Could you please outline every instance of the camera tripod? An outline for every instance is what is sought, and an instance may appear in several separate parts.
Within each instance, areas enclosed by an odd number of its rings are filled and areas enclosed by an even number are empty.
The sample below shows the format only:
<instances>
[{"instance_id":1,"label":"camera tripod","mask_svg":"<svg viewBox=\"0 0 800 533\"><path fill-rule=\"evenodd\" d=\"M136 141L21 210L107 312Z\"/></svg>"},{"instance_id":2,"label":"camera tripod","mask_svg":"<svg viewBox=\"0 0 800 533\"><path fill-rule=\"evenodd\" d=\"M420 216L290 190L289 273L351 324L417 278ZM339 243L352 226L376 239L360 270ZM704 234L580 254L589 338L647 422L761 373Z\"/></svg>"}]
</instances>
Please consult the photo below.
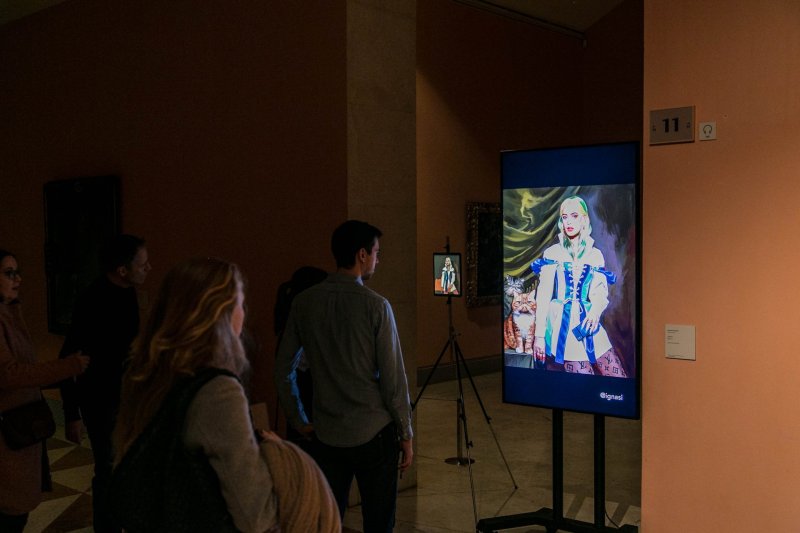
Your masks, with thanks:
<instances>
[{"instance_id":1,"label":"camera tripod","mask_svg":"<svg viewBox=\"0 0 800 533\"><path fill-rule=\"evenodd\" d=\"M447 296L447 301L449 325L448 339L412 405L412 411L416 408L432 377L435 373L445 353L449 352L455 365L458 384L457 411L457 456L446 459L447 463L468 467L474 517L476 525L478 520L472 464L476 461L470 457L470 449L474 446L469 436L466 410L464 400L464 389L462 377L462 370L466 374L490 431L513 484L515 491L518 487L491 423L491 418L488 414L479 394L462 352L457 341L458 334L453 325L451 296ZM466 447L466 458L462 453Z\"/></svg>"}]
</instances>

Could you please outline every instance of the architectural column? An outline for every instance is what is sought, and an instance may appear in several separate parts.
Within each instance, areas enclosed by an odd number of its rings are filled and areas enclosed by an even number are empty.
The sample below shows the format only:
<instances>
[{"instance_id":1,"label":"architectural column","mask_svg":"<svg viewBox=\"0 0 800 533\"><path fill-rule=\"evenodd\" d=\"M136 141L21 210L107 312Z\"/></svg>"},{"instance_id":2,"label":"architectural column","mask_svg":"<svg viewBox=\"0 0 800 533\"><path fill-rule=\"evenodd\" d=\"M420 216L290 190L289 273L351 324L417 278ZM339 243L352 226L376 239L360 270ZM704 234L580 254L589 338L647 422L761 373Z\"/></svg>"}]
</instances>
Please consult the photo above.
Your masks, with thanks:
<instances>
[{"instance_id":1,"label":"architectural column","mask_svg":"<svg viewBox=\"0 0 800 533\"><path fill-rule=\"evenodd\" d=\"M416 389L416 163L415 79L416 71L416 0L347 0L347 6L348 217L364 220L380 228L385 233L381 241L381 262L369 286L387 298L393 306L404 352L404 360L412 398ZM416 470L401 479L401 489L416 483Z\"/></svg>"}]
</instances>

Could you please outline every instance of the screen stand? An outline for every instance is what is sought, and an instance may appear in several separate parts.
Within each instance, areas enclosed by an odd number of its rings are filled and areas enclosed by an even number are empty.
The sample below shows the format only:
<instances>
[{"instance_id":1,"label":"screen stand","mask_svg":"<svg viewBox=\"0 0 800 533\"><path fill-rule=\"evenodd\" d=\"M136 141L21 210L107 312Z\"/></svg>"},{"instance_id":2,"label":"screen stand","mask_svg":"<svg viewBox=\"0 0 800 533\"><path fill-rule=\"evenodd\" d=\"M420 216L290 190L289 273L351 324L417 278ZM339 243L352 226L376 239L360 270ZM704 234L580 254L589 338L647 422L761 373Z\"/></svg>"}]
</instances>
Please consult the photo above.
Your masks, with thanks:
<instances>
[{"instance_id":1,"label":"screen stand","mask_svg":"<svg viewBox=\"0 0 800 533\"><path fill-rule=\"evenodd\" d=\"M553 455L553 509L543 508L535 512L481 519L477 524L477 532L488 533L531 525L540 525L545 526L547 533L554 533L561 531L576 533L638 533L638 527L626 524L618 528L605 525L605 416L594 414L594 523L589 523L563 517L564 503L563 466L564 459L563 448L563 409L553 409L552 423Z\"/></svg>"}]
</instances>

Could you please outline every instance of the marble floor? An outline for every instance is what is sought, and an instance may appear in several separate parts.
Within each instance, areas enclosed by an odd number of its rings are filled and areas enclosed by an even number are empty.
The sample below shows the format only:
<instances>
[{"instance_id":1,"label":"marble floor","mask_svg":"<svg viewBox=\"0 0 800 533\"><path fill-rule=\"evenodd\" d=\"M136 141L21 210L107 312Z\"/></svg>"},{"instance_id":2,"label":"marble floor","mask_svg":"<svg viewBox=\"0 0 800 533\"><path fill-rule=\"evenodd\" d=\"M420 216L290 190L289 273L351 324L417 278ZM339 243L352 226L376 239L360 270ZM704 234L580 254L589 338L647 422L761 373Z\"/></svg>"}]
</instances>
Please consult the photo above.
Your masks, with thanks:
<instances>
[{"instance_id":1,"label":"marble floor","mask_svg":"<svg viewBox=\"0 0 800 533\"><path fill-rule=\"evenodd\" d=\"M79 446L65 440L63 434L63 425L59 424L53 438L49 439L47 445L53 483L53 492L44 493L42 502L30 515L25 533L61 533L65 532L86 533L92 532L91 521L91 482L93 474L93 459L87 437ZM53 408L54 415L60 410Z\"/></svg>"},{"instance_id":2,"label":"marble floor","mask_svg":"<svg viewBox=\"0 0 800 533\"><path fill-rule=\"evenodd\" d=\"M449 465L445 460L459 457L456 435L456 399L458 395L458 381L451 381L429 385L416 409L417 434L416 443L417 487L399 493L396 533L428 533L475 532L475 520L529 512L552 506L552 429L551 410L502 403L501 373L474 376L476 388L490 420L488 424L468 379L463 380L467 429L473 445L468 451L472 460L472 483L475 495L474 507L468 466ZM616 525L639 525L641 498L641 421L606 418L606 512ZM594 514L593 485L593 416L584 414L564 413L564 517L592 523ZM347 527L360 532L360 507L348 509L344 522ZM545 527L529 526L514 531L543 532ZM500 449L508 462L509 468L505 466ZM462 445L462 458L468 454ZM512 475L518 487L515 491Z\"/></svg>"},{"instance_id":3,"label":"marble floor","mask_svg":"<svg viewBox=\"0 0 800 533\"><path fill-rule=\"evenodd\" d=\"M491 422L487 422L468 380L463 380L468 433L473 446L463 446L460 456L473 458L471 484L469 467L450 464L444 460L459 457L456 435L456 400L459 383L452 381L429 385L416 409L417 434L415 451L417 487L402 491L398 496L396 533L442 533L475 531L475 520L533 511L552 506L551 475L551 411L502 403L500 373L475 376L474 382ZM78 447L62 439L64 429L60 428L48 444L55 489L31 515L26 533L91 533L91 495L92 459L87 442ZM641 422L609 418L606 422L607 449L606 470L606 507L608 516L616 525L629 524L638 525L640 516ZM593 521L592 416L574 413L564 413L565 457L564 488L564 516L586 522ZM360 507L354 506L347 511L344 522L346 532L361 531ZM528 526L514 531L543 533L544 527ZM499 449L509 463L507 469ZM515 491L512 475L518 487Z\"/></svg>"}]
</instances>

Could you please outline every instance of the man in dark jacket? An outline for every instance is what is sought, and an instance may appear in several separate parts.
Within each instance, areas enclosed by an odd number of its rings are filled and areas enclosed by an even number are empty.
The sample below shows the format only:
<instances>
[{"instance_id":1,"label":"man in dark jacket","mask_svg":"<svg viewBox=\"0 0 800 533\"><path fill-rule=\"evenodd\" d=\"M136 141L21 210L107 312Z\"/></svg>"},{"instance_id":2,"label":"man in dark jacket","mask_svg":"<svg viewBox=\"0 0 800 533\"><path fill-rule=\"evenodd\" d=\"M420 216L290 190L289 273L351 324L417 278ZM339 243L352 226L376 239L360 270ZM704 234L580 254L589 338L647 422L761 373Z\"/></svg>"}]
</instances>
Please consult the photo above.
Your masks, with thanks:
<instances>
[{"instance_id":1,"label":"man in dark jacket","mask_svg":"<svg viewBox=\"0 0 800 533\"><path fill-rule=\"evenodd\" d=\"M120 530L111 525L105 501L112 464L111 436L119 403L124 361L128 356L132 343L139 331L139 310L136 288L144 282L151 268L144 240L130 235L120 235L108 243L102 254L104 273L81 294L73 311L71 327L59 355L63 357L79 351L91 357L91 369L76 379L63 382L61 388L65 419L65 436L71 442L80 443L82 426L85 425L92 448L95 465L95 474L92 482L93 498L93 526L95 531L101 533Z\"/></svg>"}]
</instances>

